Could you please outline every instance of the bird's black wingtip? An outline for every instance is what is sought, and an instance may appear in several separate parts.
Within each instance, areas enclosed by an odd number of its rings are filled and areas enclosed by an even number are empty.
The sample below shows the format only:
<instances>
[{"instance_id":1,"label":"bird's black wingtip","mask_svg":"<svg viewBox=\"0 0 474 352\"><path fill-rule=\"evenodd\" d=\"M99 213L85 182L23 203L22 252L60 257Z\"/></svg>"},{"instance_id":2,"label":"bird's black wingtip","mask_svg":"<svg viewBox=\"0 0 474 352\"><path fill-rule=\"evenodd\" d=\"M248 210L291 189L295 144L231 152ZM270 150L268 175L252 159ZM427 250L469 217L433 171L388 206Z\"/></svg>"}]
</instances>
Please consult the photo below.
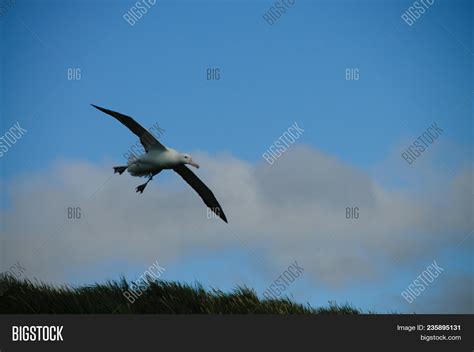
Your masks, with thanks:
<instances>
[{"instance_id":1,"label":"bird's black wingtip","mask_svg":"<svg viewBox=\"0 0 474 352\"><path fill-rule=\"evenodd\" d=\"M93 104L89 104L94 107L100 111L105 113L107 114L111 114L114 112L112 111L99 106Z\"/></svg>"},{"instance_id":2,"label":"bird's black wingtip","mask_svg":"<svg viewBox=\"0 0 474 352\"><path fill-rule=\"evenodd\" d=\"M228 223L228 221L225 215L225 214L222 213L220 216L221 219L226 223Z\"/></svg>"}]
</instances>

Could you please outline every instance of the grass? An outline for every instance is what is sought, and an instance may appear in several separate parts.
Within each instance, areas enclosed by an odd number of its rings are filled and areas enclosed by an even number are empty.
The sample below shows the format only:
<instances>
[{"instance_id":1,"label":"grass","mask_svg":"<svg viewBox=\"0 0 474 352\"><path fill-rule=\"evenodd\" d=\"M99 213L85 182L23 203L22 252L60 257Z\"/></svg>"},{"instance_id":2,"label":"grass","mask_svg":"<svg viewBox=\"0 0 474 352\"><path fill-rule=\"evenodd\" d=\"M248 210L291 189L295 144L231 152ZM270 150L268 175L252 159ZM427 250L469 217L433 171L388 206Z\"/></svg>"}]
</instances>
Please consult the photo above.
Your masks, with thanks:
<instances>
[{"instance_id":1,"label":"grass","mask_svg":"<svg viewBox=\"0 0 474 352\"><path fill-rule=\"evenodd\" d=\"M360 310L354 308L347 304L341 306L331 302L328 307L312 308L309 304L305 305L294 303L289 298L273 299L259 299L254 290L242 286L229 293L225 293L219 290L206 290L199 284L193 286L179 283L163 281L152 282L132 304L123 296L123 292L130 289L130 283L123 278L117 281L109 281L104 284L97 284L73 288L45 284L28 280L18 280L11 276L0 275L0 313L6 314L27 313L69 313L86 314L99 313L103 314L110 313L125 314L129 313L148 314L297 314L361 314Z\"/></svg>"}]
</instances>

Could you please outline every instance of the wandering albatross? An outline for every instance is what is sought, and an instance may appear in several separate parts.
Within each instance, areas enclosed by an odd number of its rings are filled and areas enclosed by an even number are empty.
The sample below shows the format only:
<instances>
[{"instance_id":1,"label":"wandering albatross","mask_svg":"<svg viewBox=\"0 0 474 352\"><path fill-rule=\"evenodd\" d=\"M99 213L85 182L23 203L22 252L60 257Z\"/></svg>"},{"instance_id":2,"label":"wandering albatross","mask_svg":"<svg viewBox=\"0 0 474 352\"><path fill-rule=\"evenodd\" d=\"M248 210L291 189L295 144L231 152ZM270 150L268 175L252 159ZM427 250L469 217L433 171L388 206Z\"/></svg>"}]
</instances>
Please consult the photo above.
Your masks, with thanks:
<instances>
[{"instance_id":1,"label":"wandering albatross","mask_svg":"<svg viewBox=\"0 0 474 352\"><path fill-rule=\"evenodd\" d=\"M195 162L189 154L179 152L171 148L166 147L157 140L149 131L144 128L131 117L91 104L94 107L103 112L112 116L131 130L134 134L138 136L146 152L138 157L134 157L130 158L126 166L118 166L114 167L114 173L122 174L126 169L133 176L145 176L149 177L145 183L136 187L136 192L143 193L146 186L153 178L153 177L164 169L172 169L182 177L199 195L207 206L227 224L227 219L222 208L212 192L186 165L186 163L199 169L199 165Z\"/></svg>"}]
</instances>

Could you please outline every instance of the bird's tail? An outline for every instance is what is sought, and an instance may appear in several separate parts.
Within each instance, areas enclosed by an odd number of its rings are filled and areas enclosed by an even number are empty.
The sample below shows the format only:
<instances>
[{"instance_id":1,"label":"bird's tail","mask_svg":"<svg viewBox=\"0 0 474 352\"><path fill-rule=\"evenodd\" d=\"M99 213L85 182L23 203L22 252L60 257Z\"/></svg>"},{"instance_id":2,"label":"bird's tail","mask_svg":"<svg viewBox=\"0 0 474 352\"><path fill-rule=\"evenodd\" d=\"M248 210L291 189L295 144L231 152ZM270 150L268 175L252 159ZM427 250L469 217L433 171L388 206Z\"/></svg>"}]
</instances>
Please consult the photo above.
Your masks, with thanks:
<instances>
[{"instance_id":1,"label":"bird's tail","mask_svg":"<svg viewBox=\"0 0 474 352\"><path fill-rule=\"evenodd\" d=\"M121 175L127 168L127 166L116 166L118 167L113 167L114 171L114 175L116 173L119 173Z\"/></svg>"}]
</instances>

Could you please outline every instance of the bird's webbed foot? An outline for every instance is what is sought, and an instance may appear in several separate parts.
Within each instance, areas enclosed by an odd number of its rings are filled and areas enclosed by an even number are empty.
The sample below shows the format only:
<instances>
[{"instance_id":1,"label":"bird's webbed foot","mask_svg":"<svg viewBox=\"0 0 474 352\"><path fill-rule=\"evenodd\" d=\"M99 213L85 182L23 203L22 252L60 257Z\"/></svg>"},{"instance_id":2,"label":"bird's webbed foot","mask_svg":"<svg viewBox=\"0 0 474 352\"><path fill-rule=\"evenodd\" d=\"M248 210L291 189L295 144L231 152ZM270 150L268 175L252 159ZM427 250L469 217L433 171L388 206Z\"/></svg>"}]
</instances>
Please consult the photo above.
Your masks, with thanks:
<instances>
[{"instance_id":1,"label":"bird's webbed foot","mask_svg":"<svg viewBox=\"0 0 474 352\"><path fill-rule=\"evenodd\" d=\"M136 187L136 192L139 193L143 193L144 190L148 183L148 182L145 183Z\"/></svg>"}]
</instances>

